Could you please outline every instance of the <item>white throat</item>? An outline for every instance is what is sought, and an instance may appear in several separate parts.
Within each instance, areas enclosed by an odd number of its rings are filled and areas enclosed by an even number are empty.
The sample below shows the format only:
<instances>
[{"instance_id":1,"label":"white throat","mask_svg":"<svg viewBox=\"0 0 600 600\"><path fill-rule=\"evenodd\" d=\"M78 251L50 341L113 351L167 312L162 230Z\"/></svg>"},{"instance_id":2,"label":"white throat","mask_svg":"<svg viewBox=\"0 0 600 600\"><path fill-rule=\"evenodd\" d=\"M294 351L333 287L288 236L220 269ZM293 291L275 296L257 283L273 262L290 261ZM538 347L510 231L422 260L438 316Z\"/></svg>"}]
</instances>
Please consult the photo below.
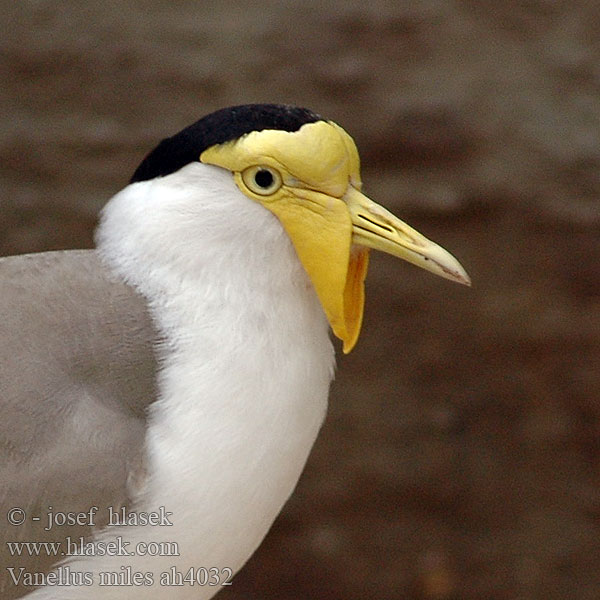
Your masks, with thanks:
<instances>
[{"instance_id":1,"label":"white throat","mask_svg":"<svg viewBox=\"0 0 600 600\"><path fill-rule=\"evenodd\" d=\"M161 573L176 564L180 571L192 567L239 569L256 548L295 486L324 417L329 386L334 370L334 356L325 315L290 241L276 217L239 191L230 173L216 167L195 163L168 177L128 186L107 204L98 233L98 247L103 258L149 300L150 310L164 339L159 380L160 398L152 407L147 438L148 479L137 501L136 510L157 510L162 506L172 514L173 527L124 528L122 535L144 541L178 541L181 557L130 557L134 570ZM156 580L153 588L109 588L106 598L151 598L210 598L219 588L204 586L158 587ZM90 564L109 570L121 567L123 557L95 559ZM97 589L89 597L104 598Z\"/></svg>"}]
</instances>

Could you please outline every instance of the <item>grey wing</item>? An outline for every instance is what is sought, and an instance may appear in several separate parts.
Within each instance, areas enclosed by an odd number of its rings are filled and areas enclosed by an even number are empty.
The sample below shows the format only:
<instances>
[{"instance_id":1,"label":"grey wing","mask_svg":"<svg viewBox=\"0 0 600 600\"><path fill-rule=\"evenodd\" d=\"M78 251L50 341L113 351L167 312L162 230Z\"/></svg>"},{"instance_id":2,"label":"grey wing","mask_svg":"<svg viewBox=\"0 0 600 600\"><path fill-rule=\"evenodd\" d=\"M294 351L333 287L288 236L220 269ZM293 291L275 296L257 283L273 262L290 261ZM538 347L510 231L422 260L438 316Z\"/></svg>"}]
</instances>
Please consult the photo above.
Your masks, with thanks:
<instances>
[{"instance_id":1,"label":"grey wing","mask_svg":"<svg viewBox=\"0 0 600 600\"><path fill-rule=\"evenodd\" d=\"M0 511L0 554L4 581L7 567L46 569L57 557L29 556L27 551L17 558L5 542L61 540L89 533L89 518L78 518L85 526L58 525L48 529L48 513L84 513L96 505L99 509L92 520L95 527L104 523L108 506L118 507L128 501L131 483L142 475L146 409L156 398L157 335L143 298L129 286L112 275L94 251L69 251L0 258ZM24 525L9 525L7 514L14 507L22 508L26 515ZM19 597L16 591L10 592L11 582L6 582L2 598Z\"/></svg>"}]
</instances>

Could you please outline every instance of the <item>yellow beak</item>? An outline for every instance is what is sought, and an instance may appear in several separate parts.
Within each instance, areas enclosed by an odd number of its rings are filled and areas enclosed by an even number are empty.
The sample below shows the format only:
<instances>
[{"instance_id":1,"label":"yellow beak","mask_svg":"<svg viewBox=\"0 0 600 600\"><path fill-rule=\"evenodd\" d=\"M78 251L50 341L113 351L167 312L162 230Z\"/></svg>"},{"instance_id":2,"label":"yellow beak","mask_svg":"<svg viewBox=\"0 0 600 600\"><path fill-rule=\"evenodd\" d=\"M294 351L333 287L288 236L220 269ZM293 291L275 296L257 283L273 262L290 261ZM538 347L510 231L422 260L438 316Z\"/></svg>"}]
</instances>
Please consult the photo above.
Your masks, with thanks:
<instances>
[{"instance_id":1,"label":"yellow beak","mask_svg":"<svg viewBox=\"0 0 600 600\"><path fill-rule=\"evenodd\" d=\"M440 246L429 240L381 206L374 202L351 186L344 197L348 207L352 222L352 243L358 245L382 251L395 256L440 276L465 285L471 285L471 280L461 264L448 252Z\"/></svg>"}]
</instances>

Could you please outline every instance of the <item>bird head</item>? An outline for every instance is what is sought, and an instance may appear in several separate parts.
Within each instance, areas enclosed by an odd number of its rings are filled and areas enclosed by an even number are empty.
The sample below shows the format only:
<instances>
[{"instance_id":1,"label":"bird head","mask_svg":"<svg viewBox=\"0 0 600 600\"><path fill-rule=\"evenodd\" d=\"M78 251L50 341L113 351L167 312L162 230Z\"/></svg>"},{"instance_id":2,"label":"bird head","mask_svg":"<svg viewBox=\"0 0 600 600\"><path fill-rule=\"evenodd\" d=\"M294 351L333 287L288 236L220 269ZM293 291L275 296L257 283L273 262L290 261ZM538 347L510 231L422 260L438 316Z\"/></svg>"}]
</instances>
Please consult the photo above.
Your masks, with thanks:
<instances>
[{"instance_id":1,"label":"bird head","mask_svg":"<svg viewBox=\"0 0 600 600\"><path fill-rule=\"evenodd\" d=\"M386 252L450 280L469 285L470 279L458 261L448 252L422 235L361 192L360 161L354 141L341 127L305 109L279 105L247 105L218 111L163 142L146 159L134 174L133 182L172 172L193 159L231 171L237 186L249 199L260 204L276 216L289 236L298 256L312 283L334 334L343 341L343 352L350 352L359 337L364 307L364 281L367 273L370 248Z\"/></svg>"}]
</instances>

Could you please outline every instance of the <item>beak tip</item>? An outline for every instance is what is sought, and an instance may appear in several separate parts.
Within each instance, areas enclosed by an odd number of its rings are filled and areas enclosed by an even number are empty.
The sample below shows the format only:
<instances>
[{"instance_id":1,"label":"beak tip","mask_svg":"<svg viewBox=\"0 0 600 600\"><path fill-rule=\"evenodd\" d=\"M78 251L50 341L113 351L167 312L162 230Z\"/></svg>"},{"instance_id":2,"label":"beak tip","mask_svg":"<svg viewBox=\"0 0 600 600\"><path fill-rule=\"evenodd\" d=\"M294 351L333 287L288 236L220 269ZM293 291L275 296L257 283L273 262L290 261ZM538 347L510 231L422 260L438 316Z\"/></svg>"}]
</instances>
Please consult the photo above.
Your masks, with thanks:
<instances>
[{"instance_id":1,"label":"beak tip","mask_svg":"<svg viewBox=\"0 0 600 600\"><path fill-rule=\"evenodd\" d=\"M465 273L460 275L457 279L456 281L459 283L468 287L472 287L472 283L471 279L468 274Z\"/></svg>"},{"instance_id":2,"label":"beak tip","mask_svg":"<svg viewBox=\"0 0 600 600\"><path fill-rule=\"evenodd\" d=\"M444 254L440 257L445 260L438 260L438 265L444 273L437 273L455 282L471 288L472 282L470 277L464 268L456 258L442 248L438 247Z\"/></svg>"}]
</instances>

